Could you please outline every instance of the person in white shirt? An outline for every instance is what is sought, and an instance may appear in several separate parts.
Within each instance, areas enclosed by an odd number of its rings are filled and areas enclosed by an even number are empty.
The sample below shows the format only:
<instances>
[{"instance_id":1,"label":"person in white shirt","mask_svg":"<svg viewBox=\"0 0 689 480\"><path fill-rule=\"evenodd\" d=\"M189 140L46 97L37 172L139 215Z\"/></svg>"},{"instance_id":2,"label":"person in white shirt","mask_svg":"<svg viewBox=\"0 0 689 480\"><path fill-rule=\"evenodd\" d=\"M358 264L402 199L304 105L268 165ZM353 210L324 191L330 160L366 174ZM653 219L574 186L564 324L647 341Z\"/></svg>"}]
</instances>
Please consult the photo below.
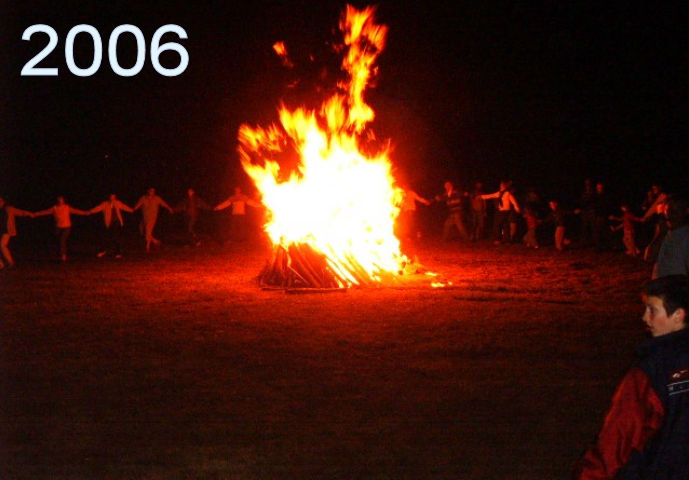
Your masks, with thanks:
<instances>
[{"instance_id":1,"label":"person in white shirt","mask_svg":"<svg viewBox=\"0 0 689 480\"><path fill-rule=\"evenodd\" d=\"M56 235L58 239L60 260L64 263L67 259L67 241L70 234L72 224L71 219L71 214L82 215L89 215L89 212L75 208L67 204L63 196L57 196L57 202L53 207L33 213L36 217L40 216L53 215L54 217L56 229Z\"/></svg>"},{"instance_id":2,"label":"person in white shirt","mask_svg":"<svg viewBox=\"0 0 689 480\"><path fill-rule=\"evenodd\" d=\"M513 217L521 212L520 208L515 198L509 190L510 183L506 181L500 181L500 188L497 192L490 194L484 194L479 196L485 200L497 198L498 202L494 218L494 227L493 231L494 237L494 243L498 244L504 241L508 242L512 242L516 233L511 230L510 225L513 221Z\"/></svg>"},{"instance_id":3,"label":"person in white shirt","mask_svg":"<svg viewBox=\"0 0 689 480\"><path fill-rule=\"evenodd\" d=\"M248 233L248 226L246 214L246 205L256 208L262 207L261 204L255 201L243 193L240 187L236 186L234 190L234 193L224 201L214 207L213 211L219 211L231 206L231 234L233 239L241 241L246 240Z\"/></svg>"}]
</instances>

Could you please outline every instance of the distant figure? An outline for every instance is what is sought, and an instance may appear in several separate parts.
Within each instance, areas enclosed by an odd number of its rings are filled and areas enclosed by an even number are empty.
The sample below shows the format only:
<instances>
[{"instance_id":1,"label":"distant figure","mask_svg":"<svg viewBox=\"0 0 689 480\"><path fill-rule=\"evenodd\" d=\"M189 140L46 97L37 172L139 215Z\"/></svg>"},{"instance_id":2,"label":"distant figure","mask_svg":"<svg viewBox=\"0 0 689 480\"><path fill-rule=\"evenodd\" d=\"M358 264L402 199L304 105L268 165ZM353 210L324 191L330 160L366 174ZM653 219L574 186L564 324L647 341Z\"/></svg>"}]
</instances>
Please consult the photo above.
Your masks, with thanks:
<instances>
[{"instance_id":1,"label":"distant figure","mask_svg":"<svg viewBox=\"0 0 689 480\"><path fill-rule=\"evenodd\" d=\"M183 212L185 219L187 234L187 239L189 244L195 246L199 246L201 243L196 232L196 226L199 216L200 210L211 210L211 207L200 197L196 193L191 187L187 191L187 195L184 200L177 205L174 209L175 212Z\"/></svg>"},{"instance_id":2,"label":"distant figure","mask_svg":"<svg viewBox=\"0 0 689 480\"><path fill-rule=\"evenodd\" d=\"M659 277L647 283L642 290L645 307L643 321L652 338L640 345L636 364L627 372L618 385L594 445L590 446L575 466L571 479L578 480L649 479L684 480L689 478L689 351L689 286L687 276Z\"/></svg>"},{"instance_id":3,"label":"distant figure","mask_svg":"<svg viewBox=\"0 0 689 480\"><path fill-rule=\"evenodd\" d=\"M483 190L483 184L477 181L471 194L470 204L471 206L471 226L472 224L471 240L474 241L482 240L484 236L487 213L486 203L482 196L485 192Z\"/></svg>"},{"instance_id":4,"label":"distant figure","mask_svg":"<svg viewBox=\"0 0 689 480\"><path fill-rule=\"evenodd\" d=\"M519 206L510 189L510 182L504 180L500 182L500 188L496 193L480 195L484 200L497 199L497 207L494 216L493 232L495 245L504 242L510 243L514 240L513 235L517 233L511 231L510 226L513 221L512 217L516 214L522 213Z\"/></svg>"},{"instance_id":5,"label":"distant figure","mask_svg":"<svg viewBox=\"0 0 689 480\"><path fill-rule=\"evenodd\" d=\"M397 224L401 227L398 229L400 237L407 239L419 239L422 235L418 225L417 210L417 202L426 205L430 205L431 201L423 197L411 189L404 189L402 201L400 208L400 214L397 220Z\"/></svg>"},{"instance_id":6,"label":"distant figure","mask_svg":"<svg viewBox=\"0 0 689 480\"><path fill-rule=\"evenodd\" d=\"M679 274L685 275L689 274L689 226L687 223L687 202L684 198L673 195L667 199L666 217L669 230L663 239L653 271L653 278Z\"/></svg>"},{"instance_id":7,"label":"distant figure","mask_svg":"<svg viewBox=\"0 0 689 480\"><path fill-rule=\"evenodd\" d=\"M213 211L219 211L231 206L231 221L230 228L232 238L239 241L245 241L248 236L248 223L246 215L246 205L256 208L260 208L261 204L255 201L243 193L240 187L238 186L234 188L234 193L224 201L214 207Z\"/></svg>"},{"instance_id":8,"label":"distant figure","mask_svg":"<svg viewBox=\"0 0 689 480\"><path fill-rule=\"evenodd\" d=\"M595 190L593 198L594 224L593 238L595 247L598 251L607 250L609 247L609 239L608 218L612 211L612 207L610 199L605 190L603 182L598 181L595 186Z\"/></svg>"},{"instance_id":9,"label":"distant figure","mask_svg":"<svg viewBox=\"0 0 689 480\"><path fill-rule=\"evenodd\" d=\"M595 193L593 183L591 179L584 180L584 187L580 195L579 204L579 208L575 210L575 213L580 215L581 222L580 243L582 247L587 247L594 244L596 212L595 201Z\"/></svg>"},{"instance_id":10,"label":"distant figure","mask_svg":"<svg viewBox=\"0 0 689 480\"><path fill-rule=\"evenodd\" d=\"M0 197L0 254L0 270L6 267L11 268L15 268L15 263L10 250L9 245L11 238L17 235L16 223L15 218L19 216L25 216L32 217L35 215L28 211L17 208L8 204L4 198Z\"/></svg>"},{"instance_id":11,"label":"distant figure","mask_svg":"<svg viewBox=\"0 0 689 480\"><path fill-rule=\"evenodd\" d=\"M554 243L555 247L559 252L563 251L565 246L568 242L565 237L566 229L565 212L562 208L557 200L551 199L548 203L550 211L547 221L553 224L554 228Z\"/></svg>"},{"instance_id":12,"label":"distant figure","mask_svg":"<svg viewBox=\"0 0 689 480\"><path fill-rule=\"evenodd\" d=\"M89 212L75 208L67 204L63 196L57 196L57 202L53 207L33 213L36 217L40 216L53 215L56 229L56 234L58 241L60 261L66 262L68 250L67 242L70 234L72 224L71 221L71 214L82 215L89 215Z\"/></svg>"},{"instance_id":13,"label":"distant figure","mask_svg":"<svg viewBox=\"0 0 689 480\"><path fill-rule=\"evenodd\" d=\"M631 212L628 205L625 204L620 207L622 214L621 218L610 214L609 219L615 221L622 222L616 226L611 226L611 230L614 231L623 230L623 243L626 249L625 254L632 256L637 256L640 252L636 244L635 227L635 223L641 222L643 220Z\"/></svg>"},{"instance_id":14,"label":"distant figure","mask_svg":"<svg viewBox=\"0 0 689 480\"><path fill-rule=\"evenodd\" d=\"M463 193L456 190L452 182L446 181L444 184L444 193L436 196L436 201L443 201L448 209L448 216L445 221L443 227L443 240L447 241L450 240L453 226L455 227L461 240L467 240L469 237L464 223L463 214L463 204L462 199Z\"/></svg>"},{"instance_id":15,"label":"distant figure","mask_svg":"<svg viewBox=\"0 0 689 480\"><path fill-rule=\"evenodd\" d=\"M154 235L154 229L157 221L159 210L161 206L165 208L171 213L173 213L172 209L161 197L157 195L154 188L148 188L146 195L142 196L134 207L134 211L142 209L142 221L146 244L146 252L150 252L151 245L159 246L161 243Z\"/></svg>"},{"instance_id":16,"label":"distant figure","mask_svg":"<svg viewBox=\"0 0 689 480\"><path fill-rule=\"evenodd\" d=\"M660 190L655 199L646 210L642 218L643 222L651 222L653 226L653 232L651 240L644 250L643 260L650 263L655 263L663 240L668 231L668 227L665 212L667 205L668 195Z\"/></svg>"},{"instance_id":17,"label":"distant figure","mask_svg":"<svg viewBox=\"0 0 689 480\"><path fill-rule=\"evenodd\" d=\"M122 211L132 213L134 210L116 198L116 194L111 194L108 199L90 210L89 213L103 212L104 227L105 227L103 236L101 240L101 247L97 254L97 258L102 258L109 252L116 258L122 258L121 247L121 234L124 222L123 221Z\"/></svg>"},{"instance_id":18,"label":"distant figure","mask_svg":"<svg viewBox=\"0 0 689 480\"><path fill-rule=\"evenodd\" d=\"M523 242L526 247L531 248L538 249L539 247L537 236L537 229L539 222L539 220L535 209L531 207L526 207L524 210L524 217L527 229L527 231L523 238Z\"/></svg>"}]
</instances>

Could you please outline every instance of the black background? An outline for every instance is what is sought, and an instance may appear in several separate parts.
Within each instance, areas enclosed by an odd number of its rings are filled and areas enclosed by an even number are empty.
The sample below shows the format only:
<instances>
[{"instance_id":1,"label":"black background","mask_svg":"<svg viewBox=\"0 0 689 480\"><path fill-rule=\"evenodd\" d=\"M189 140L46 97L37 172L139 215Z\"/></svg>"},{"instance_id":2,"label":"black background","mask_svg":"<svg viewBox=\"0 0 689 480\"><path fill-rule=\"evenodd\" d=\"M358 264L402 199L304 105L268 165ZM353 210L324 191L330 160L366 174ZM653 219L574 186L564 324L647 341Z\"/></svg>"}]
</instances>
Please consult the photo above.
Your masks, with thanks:
<instances>
[{"instance_id":1,"label":"black background","mask_svg":"<svg viewBox=\"0 0 689 480\"><path fill-rule=\"evenodd\" d=\"M220 201L237 184L252 189L237 160L237 128L243 123L266 125L275 120L280 101L317 107L341 75L338 58L331 47L341 39L336 27L345 3L309 1L262 2L28 2L2 2L0 193L23 208L49 207L57 194L65 194L71 203L87 209L114 191L131 204L151 185L170 201L181 198L188 186L195 186L209 201ZM389 27L386 50L380 55L377 81L366 97L378 115L372 127L379 138L391 138L397 176L424 194L437 193L446 177L466 187L481 179L490 191L501 178L512 178L521 191L532 185L545 195L574 200L585 177L603 180L613 192L638 206L651 183L659 180L668 190L687 191L687 109L684 99L689 81L689 47L682 22L689 10L682 2L481 2L378 2L377 19ZM148 56L143 71L131 78L118 77L109 67L106 43L113 28L126 22L142 29L148 48L155 29L170 23L181 25L190 37L183 41L168 33L162 41L178 41L189 51L189 67L180 77L167 78L155 72ZM97 27L105 46L102 66L94 76L77 78L66 67L64 45L68 30L81 22ZM44 33L22 41L23 30L36 23L50 24L60 36L57 48L38 66L60 68L58 77L20 77L21 68L48 42ZM93 58L89 35L78 35L75 48L77 64L86 68ZM134 39L127 33L120 38L118 56L123 68L134 64ZM296 66L286 70L270 47L283 39ZM172 68L178 61L175 54L165 54L161 61ZM297 88L285 87L299 78Z\"/></svg>"}]
</instances>

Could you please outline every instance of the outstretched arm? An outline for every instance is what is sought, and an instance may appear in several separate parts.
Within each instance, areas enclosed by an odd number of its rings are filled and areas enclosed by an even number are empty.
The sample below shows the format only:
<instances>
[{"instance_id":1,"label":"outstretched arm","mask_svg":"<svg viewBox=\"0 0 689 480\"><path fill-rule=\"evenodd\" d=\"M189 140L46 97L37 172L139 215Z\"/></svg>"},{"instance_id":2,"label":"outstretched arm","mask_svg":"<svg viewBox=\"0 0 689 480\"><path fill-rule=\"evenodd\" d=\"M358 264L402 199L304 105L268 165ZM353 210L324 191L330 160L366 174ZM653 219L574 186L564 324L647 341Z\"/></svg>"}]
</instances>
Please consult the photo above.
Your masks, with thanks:
<instances>
[{"instance_id":1,"label":"outstretched arm","mask_svg":"<svg viewBox=\"0 0 689 480\"><path fill-rule=\"evenodd\" d=\"M490 199L499 198L501 192L499 191L496 192L491 194L484 194L480 195L481 198L485 200Z\"/></svg>"},{"instance_id":2,"label":"outstretched arm","mask_svg":"<svg viewBox=\"0 0 689 480\"><path fill-rule=\"evenodd\" d=\"M51 207L51 208L35 212L34 211L32 217L37 217L50 215L54 213L54 207Z\"/></svg>"},{"instance_id":3,"label":"outstretched arm","mask_svg":"<svg viewBox=\"0 0 689 480\"><path fill-rule=\"evenodd\" d=\"M142 207L143 206L144 198L145 197L141 197L134 207L133 206L133 211L135 211Z\"/></svg>"},{"instance_id":4,"label":"outstretched arm","mask_svg":"<svg viewBox=\"0 0 689 480\"><path fill-rule=\"evenodd\" d=\"M9 207L8 209L12 215L17 216L27 216L33 218L35 217L35 214L32 212L14 207Z\"/></svg>"},{"instance_id":5,"label":"outstretched arm","mask_svg":"<svg viewBox=\"0 0 689 480\"><path fill-rule=\"evenodd\" d=\"M165 202L161 197L160 201L160 205L167 209L171 214L174 213L172 208L171 208L167 202Z\"/></svg>"},{"instance_id":6,"label":"outstretched arm","mask_svg":"<svg viewBox=\"0 0 689 480\"><path fill-rule=\"evenodd\" d=\"M82 215L90 215L90 213L89 211L85 211L74 207L69 206L69 211L71 214Z\"/></svg>"},{"instance_id":7,"label":"outstretched arm","mask_svg":"<svg viewBox=\"0 0 689 480\"><path fill-rule=\"evenodd\" d=\"M139 207L134 207L133 209L124 203L120 201L118 201L118 206L120 209L130 213L132 213Z\"/></svg>"},{"instance_id":8,"label":"outstretched arm","mask_svg":"<svg viewBox=\"0 0 689 480\"><path fill-rule=\"evenodd\" d=\"M88 210L88 213L91 214L97 213L103 211L104 207L104 204L100 204Z\"/></svg>"},{"instance_id":9,"label":"outstretched arm","mask_svg":"<svg viewBox=\"0 0 689 480\"><path fill-rule=\"evenodd\" d=\"M222 210L229 207L232 203L232 197L231 197L217 205L212 209L215 211L217 211Z\"/></svg>"}]
</instances>

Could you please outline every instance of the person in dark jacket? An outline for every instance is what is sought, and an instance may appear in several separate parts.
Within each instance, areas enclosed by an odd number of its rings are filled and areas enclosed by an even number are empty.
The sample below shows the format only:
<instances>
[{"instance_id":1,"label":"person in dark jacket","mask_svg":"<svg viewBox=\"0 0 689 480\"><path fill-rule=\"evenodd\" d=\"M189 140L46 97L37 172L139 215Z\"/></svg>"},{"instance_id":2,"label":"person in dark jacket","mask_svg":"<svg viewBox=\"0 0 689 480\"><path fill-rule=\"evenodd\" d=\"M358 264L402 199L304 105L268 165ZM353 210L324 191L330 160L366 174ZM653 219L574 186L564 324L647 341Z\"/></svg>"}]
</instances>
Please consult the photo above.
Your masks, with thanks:
<instances>
[{"instance_id":1,"label":"person in dark jacket","mask_svg":"<svg viewBox=\"0 0 689 480\"><path fill-rule=\"evenodd\" d=\"M653 338L639 346L639 361L624 377L618 386L601 430L594 445L590 447L576 465L573 477L577 480L602 479L623 479L686 480L689 476L689 327L689 276L673 275L650 280L643 288L645 306L643 321Z\"/></svg>"},{"instance_id":2,"label":"person in dark jacket","mask_svg":"<svg viewBox=\"0 0 689 480\"><path fill-rule=\"evenodd\" d=\"M180 212L184 214L187 234L187 240L190 245L199 246L201 242L196 231L196 227L199 217L200 210L211 210L211 207L197 194L193 188L188 188L187 195L184 200L177 205L173 210L176 214Z\"/></svg>"}]
</instances>

